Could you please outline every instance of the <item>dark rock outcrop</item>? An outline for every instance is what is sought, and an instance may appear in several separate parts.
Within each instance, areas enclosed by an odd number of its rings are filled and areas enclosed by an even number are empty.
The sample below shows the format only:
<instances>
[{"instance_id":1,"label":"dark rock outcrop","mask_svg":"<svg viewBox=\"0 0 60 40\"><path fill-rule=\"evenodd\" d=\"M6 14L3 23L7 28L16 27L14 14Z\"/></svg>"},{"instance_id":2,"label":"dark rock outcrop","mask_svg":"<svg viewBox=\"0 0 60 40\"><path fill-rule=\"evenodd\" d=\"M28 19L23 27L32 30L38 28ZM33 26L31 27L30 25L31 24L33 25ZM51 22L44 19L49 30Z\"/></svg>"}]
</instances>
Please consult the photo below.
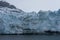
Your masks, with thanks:
<instances>
[{"instance_id":1,"label":"dark rock outcrop","mask_svg":"<svg viewBox=\"0 0 60 40\"><path fill-rule=\"evenodd\" d=\"M12 9L16 9L16 7L14 5L10 5L8 2L4 1L0 1L0 7L7 7Z\"/></svg>"}]
</instances>

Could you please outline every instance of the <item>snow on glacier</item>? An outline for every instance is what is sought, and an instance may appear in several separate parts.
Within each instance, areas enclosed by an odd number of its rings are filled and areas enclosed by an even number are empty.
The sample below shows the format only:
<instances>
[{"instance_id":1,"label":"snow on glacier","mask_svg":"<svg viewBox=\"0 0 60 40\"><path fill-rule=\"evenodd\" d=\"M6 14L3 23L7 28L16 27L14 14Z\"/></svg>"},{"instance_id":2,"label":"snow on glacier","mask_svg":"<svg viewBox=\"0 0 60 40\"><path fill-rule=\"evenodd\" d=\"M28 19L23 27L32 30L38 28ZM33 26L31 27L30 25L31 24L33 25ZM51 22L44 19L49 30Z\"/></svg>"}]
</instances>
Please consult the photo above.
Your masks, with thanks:
<instances>
[{"instance_id":1,"label":"snow on glacier","mask_svg":"<svg viewBox=\"0 0 60 40\"><path fill-rule=\"evenodd\" d=\"M23 29L29 29L33 30L34 28L34 32L36 30L38 32L43 32L47 30L58 31L60 31L60 17L57 11L53 13L50 13L50 11L41 11L37 13L35 12L30 12L30 13L22 11L23 10L17 9L11 9L6 7L2 7L1 9L0 7L0 33L8 33L6 34L11 33L21 33L25 30Z\"/></svg>"}]
</instances>

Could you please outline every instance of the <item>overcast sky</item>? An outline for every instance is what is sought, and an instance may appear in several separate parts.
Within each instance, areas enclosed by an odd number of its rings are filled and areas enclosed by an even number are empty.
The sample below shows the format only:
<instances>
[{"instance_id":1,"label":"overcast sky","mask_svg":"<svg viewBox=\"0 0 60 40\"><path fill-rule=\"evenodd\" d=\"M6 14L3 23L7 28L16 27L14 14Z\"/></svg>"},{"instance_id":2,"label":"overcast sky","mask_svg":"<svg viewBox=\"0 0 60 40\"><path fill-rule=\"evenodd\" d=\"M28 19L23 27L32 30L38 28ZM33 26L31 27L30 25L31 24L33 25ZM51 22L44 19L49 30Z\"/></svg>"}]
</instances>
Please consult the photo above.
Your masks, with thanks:
<instances>
[{"instance_id":1,"label":"overcast sky","mask_svg":"<svg viewBox=\"0 0 60 40\"><path fill-rule=\"evenodd\" d=\"M8 2L14 5L18 8L23 10L27 12L33 11L37 11L36 12L40 10L47 10L45 11L50 10L56 10L60 8L60 0L7 0Z\"/></svg>"}]
</instances>

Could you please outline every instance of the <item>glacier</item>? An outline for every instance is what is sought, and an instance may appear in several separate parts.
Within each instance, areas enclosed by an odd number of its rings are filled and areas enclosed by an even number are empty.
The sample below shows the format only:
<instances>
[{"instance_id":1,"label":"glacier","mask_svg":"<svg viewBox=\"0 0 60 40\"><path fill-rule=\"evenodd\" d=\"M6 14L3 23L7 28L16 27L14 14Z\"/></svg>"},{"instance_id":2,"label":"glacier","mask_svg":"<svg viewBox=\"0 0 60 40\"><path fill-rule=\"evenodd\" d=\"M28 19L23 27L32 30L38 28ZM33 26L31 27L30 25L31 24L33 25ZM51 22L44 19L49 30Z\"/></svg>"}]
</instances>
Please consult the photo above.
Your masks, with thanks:
<instances>
[{"instance_id":1,"label":"glacier","mask_svg":"<svg viewBox=\"0 0 60 40\"><path fill-rule=\"evenodd\" d=\"M2 6L0 6L0 35L1 33L5 33L5 34L15 34L15 33L20 34L23 33L24 31L27 31L28 32L27 30L31 30L29 32L31 31L31 32L38 32L39 33L39 32L44 32L48 30L51 30L51 31L59 31L60 32L60 9L56 11L50 11L50 10L49 11L42 11L41 9L37 14L36 12L24 12L23 10L17 8L2 7ZM26 29L28 29L26 30Z\"/></svg>"}]
</instances>

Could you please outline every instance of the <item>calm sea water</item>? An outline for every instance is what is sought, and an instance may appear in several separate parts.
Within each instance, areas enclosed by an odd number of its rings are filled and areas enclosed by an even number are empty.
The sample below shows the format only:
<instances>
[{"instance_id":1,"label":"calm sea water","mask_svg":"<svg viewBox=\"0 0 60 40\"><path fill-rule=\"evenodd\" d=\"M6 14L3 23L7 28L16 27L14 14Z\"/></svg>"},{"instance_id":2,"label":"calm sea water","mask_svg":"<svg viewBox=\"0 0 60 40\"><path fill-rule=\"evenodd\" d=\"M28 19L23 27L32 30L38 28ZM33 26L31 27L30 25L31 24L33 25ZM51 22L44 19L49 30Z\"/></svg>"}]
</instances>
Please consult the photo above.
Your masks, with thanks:
<instances>
[{"instance_id":1,"label":"calm sea water","mask_svg":"<svg viewBox=\"0 0 60 40\"><path fill-rule=\"evenodd\" d=\"M60 40L60 35L0 35L0 40Z\"/></svg>"}]
</instances>

